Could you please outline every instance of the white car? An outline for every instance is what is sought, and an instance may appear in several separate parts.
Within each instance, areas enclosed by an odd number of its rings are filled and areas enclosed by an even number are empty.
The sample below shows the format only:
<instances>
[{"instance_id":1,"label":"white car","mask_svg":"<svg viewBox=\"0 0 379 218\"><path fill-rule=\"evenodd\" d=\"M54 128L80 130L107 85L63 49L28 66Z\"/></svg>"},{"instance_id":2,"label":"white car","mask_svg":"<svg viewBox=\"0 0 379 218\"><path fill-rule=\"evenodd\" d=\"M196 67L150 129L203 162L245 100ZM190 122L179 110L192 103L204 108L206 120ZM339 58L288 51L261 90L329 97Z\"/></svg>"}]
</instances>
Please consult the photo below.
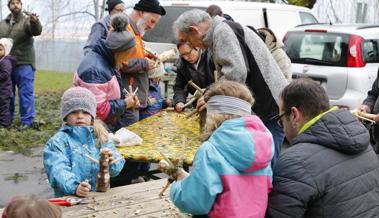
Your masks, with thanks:
<instances>
[{"instance_id":1,"label":"white car","mask_svg":"<svg viewBox=\"0 0 379 218\"><path fill-rule=\"evenodd\" d=\"M146 33L143 39L146 43L146 47L150 48L154 51L159 53L172 48L176 48L174 35L172 29L173 22L184 12L188 10L195 9L206 10L209 5L218 5L224 13L230 15L235 21L240 23L243 25L250 25L257 29L263 27L268 27L276 34L277 38L282 39L285 33L290 29L300 24L315 23L319 23L309 8L291 5L255 2L231 1L186 1L162 1L161 4L167 12L165 16L162 16L160 20L154 29Z\"/></svg>"},{"instance_id":2,"label":"white car","mask_svg":"<svg viewBox=\"0 0 379 218\"><path fill-rule=\"evenodd\" d=\"M308 77L319 82L327 90L331 105L334 105L351 109L357 108L367 96L367 91L371 89L373 83L377 76L379 65L379 26L367 25L339 25L320 24L316 25L305 25L297 27L287 32L283 40L285 45L285 49L292 62L292 66L293 78Z\"/></svg>"}]
</instances>

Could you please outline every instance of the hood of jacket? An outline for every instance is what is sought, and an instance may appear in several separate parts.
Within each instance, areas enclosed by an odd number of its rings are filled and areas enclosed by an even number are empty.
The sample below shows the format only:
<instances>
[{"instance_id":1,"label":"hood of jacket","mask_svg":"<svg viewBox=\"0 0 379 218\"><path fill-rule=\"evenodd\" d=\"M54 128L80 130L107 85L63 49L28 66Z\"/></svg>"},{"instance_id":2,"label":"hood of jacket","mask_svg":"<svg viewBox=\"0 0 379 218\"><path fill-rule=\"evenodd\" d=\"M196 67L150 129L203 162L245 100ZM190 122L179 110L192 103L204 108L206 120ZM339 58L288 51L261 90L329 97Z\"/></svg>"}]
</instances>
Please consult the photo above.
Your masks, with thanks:
<instances>
[{"instance_id":1,"label":"hood of jacket","mask_svg":"<svg viewBox=\"0 0 379 218\"><path fill-rule=\"evenodd\" d=\"M257 31L263 36L265 44L269 48L270 52L275 49L278 48L282 48L284 45L281 40L278 40L274 33L270 29L266 28L261 28Z\"/></svg>"},{"instance_id":2,"label":"hood of jacket","mask_svg":"<svg viewBox=\"0 0 379 218\"><path fill-rule=\"evenodd\" d=\"M330 112L325 115L301 134L297 136L294 140L292 144L294 145L300 143L311 143L320 145L329 148L333 149L346 154L357 154L367 149L369 145L369 140L370 136L368 131L359 120L352 115L347 109L341 109L336 111Z\"/></svg>"},{"instance_id":3,"label":"hood of jacket","mask_svg":"<svg viewBox=\"0 0 379 218\"><path fill-rule=\"evenodd\" d=\"M261 120L256 115L227 120L223 122L221 126L215 130L208 141L212 144L219 153L224 157L226 161L236 169L242 172L253 172L265 168L270 165L273 154L273 150L274 146L272 136Z\"/></svg>"},{"instance_id":4,"label":"hood of jacket","mask_svg":"<svg viewBox=\"0 0 379 218\"><path fill-rule=\"evenodd\" d=\"M84 56L78 68L77 72L79 77L84 81L88 83L97 83L101 84L110 81L114 75L119 75L114 67L115 66L115 62L113 54L105 45L105 42L102 38L95 47Z\"/></svg>"}]
</instances>

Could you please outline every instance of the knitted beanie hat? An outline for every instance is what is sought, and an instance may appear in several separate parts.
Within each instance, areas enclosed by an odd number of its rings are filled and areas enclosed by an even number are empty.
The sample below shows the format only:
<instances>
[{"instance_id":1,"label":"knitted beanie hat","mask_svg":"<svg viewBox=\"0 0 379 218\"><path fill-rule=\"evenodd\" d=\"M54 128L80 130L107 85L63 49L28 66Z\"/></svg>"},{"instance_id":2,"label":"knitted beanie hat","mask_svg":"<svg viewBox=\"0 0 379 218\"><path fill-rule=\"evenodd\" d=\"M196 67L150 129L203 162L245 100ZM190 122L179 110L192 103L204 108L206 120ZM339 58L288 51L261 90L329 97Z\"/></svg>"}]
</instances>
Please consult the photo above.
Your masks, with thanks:
<instances>
[{"instance_id":1,"label":"knitted beanie hat","mask_svg":"<svg viewBox=\"0 0 379 218\"><path fill-rule=\"evenodd\" d=\"M73 87L65 91L61 99L61 117L62 121L65 121L65 118L71 113L77 110L82 110L89 113L94 119L96 116L96 99L93 93L88 90L88 89L80 87Z\"/></svg>"},{"instance_id":2,"label":"knitted beanie hat","mask_svg":"<svg viewBox=\"0 0 379 218\"><path fill-rule=\"evenodd\" d=\"M141 11L150 12L158 14L162 16L164 16L166 13L165 9L161 6L158 0L141 0L136 4L135 5L133 9Z\"/></svg>"},{"instance_id":3,"label":"knitted beanie hat","mask_svg":"<svg viewBox=\"0 0 379 218\"><path fill-rule=\"evenodd\" d=\"M3 46L5 51L5 55L3 56L7 56L9 55L13 45L13 40L9 38L1 38L0 41L0 45L2 45Z\"/></svg>"},{"instance_id":4,"label":"knitted beanie hat","mask_svg":"<svg viewBox=\"0 0 379 218\"><path fill-rule=\"evenodd\" d=\"M111 26L112 26L114 30L109 33L105 41L105 46L112 51L116 52L123 51L127 50L134 47L136 45L134 36L130 32L126 30L126 28L128 24L128 19L127 15L123 14L118 14L114 16L113 16L111 20Z\"/></svg>"},{"instance_id":5,"label":"knitted beanie hat","mask_svg":"<svg viewBox=\"0 0 379 218\"><path fill-rule=\"evenodd\" d=\"M107 3L107 7L106 10L110 12L113 10L116 5L120 4L124 4L125 3L121 0L109 0L105 3Z\"/></svg>"}]
</instances>

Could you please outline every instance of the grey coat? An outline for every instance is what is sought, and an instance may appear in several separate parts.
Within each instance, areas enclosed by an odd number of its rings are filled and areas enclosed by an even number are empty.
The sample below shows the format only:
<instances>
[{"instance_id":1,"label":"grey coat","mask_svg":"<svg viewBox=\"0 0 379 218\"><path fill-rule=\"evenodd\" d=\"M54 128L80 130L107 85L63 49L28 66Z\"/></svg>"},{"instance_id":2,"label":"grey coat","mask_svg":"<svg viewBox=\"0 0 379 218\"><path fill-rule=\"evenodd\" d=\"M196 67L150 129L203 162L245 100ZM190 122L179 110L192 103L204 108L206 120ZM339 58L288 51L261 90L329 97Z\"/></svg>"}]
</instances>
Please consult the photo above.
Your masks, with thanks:
<instances>
[{"instance_id":1,"label":"grey coat","mask_svg":"<svg viewBox=\"0 0 379 218\"><path fill-rule=\"evenodd\" d=\"M216 16L213 20L212 24L208 32L204 38L204 42L208 45L212 52L217 71L226 79L235 81L245 83L247 76L247 70L242 51L238 40L232 29L228 24L223 22L223 18ZM269 88L277 104L279 101L279 95L281 91L288 83L270 52L264 43L258 35L247 27L243 27L245 35L245 40L252 53L265 81Z\"/></svg>"},{"instance_id":2,"label":"grey coat","mask_svg":"<svg viewBox=\"0 0 379 218\"><path fill-rule=\"evenodd\" d=\"M369 143L369 133L361 123L346 110L339 110L325 115L303 133L297 136L294 140L292 146L281 154L274 168L273 189L269 196L269 203L267 217L276 217L280 218L293 217L319 217L342 218L353 217L370 218L379 216L379 179L378 158Z\"/></svg>"}]
</instances>

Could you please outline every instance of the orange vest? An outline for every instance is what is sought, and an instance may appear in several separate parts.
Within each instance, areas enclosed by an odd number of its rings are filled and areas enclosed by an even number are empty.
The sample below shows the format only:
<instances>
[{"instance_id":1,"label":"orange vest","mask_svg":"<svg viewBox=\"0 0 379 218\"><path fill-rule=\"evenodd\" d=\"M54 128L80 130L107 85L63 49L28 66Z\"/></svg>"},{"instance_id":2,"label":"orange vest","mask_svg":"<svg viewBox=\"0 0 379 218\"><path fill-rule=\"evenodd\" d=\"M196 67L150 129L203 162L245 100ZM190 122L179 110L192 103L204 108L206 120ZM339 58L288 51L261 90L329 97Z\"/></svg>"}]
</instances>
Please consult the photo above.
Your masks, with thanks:
<instances>
[{"instance_id":1,"label":"orange vest","mask_svg":"<svg viewBox=\"0 0 379 218\"><path fill-rule=\"evenodd\" d=\"M134 50L130 55L131 58L144 58L145 56L144 48L144 44L142 40L142 36L141 35L136 33L132 27L131 24L128 24L127 30L135 36L135 39L136 45Z\"/></svg>"}]
</instances>

